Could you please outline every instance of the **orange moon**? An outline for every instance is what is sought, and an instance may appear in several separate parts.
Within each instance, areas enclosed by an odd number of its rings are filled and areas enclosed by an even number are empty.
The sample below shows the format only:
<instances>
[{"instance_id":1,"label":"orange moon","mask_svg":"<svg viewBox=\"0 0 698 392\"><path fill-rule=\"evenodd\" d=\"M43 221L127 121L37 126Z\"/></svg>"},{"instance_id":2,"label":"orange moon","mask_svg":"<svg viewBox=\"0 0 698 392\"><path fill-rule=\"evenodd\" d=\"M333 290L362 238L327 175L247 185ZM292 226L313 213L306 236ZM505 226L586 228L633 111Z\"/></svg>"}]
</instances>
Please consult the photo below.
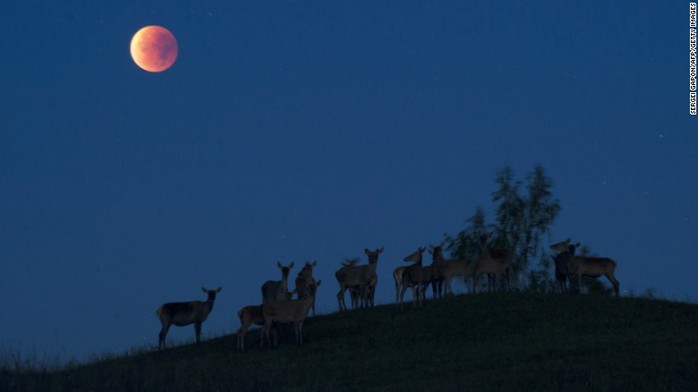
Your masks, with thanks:
<instances>
[{"instance_id":1,"label":"orange moon","mask_svg":"<svg viewBox=\"0 0 698 392\"><path fill-rule=\"evenodd\" d=\"M178 45L174 36L170 31L163 27L157 26L146 26L137 31L131 40L130 49L131 56L136 64L144 70L151 72L161 72L166 70L174 64L178 54Z\"/></svg>"}]
</instances>

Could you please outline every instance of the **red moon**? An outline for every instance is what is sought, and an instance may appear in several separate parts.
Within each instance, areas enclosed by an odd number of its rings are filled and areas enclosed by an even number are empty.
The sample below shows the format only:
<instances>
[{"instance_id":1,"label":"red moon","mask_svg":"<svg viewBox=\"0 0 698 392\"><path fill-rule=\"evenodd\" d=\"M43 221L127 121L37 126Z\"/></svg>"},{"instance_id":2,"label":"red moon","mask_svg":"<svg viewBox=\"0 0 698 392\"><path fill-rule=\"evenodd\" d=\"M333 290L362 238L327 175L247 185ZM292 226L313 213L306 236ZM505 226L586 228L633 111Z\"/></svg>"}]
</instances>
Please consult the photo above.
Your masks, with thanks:
<instances>
[{"instance_id":1,"label":"red moon","mask_svg":"<svg viewBox=\"0 0 698 392\"><path fill-rule=\"evenodd\" d=\"M140 29L133 37L131 41L130 48L131 55L135 63L141 68L150 72L161 72L166 70L172 66L176 59L178 54L178 44L173 34L165 28L158 26L147 26Z\"/></svg>"}]
</instances>

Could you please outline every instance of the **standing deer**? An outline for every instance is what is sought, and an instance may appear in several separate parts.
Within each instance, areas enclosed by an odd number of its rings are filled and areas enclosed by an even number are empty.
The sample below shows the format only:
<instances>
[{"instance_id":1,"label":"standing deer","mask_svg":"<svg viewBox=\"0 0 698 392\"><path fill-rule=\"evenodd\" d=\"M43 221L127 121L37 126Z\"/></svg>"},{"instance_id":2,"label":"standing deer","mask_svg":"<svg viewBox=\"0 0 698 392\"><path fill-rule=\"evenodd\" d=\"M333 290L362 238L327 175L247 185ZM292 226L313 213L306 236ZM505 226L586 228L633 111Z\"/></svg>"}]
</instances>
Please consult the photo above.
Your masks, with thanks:
<instances>
[{"instance_id":1,"label":"standing deer","mask_svg":"<svg viewBox=\"0 0 698 392\"><path fill-rule=\"evenodd\" d=\"M317 261L313 261L312 263L310 262L306 262L302 269L298 272L297 279L300 277L308 277L308 276L312 277L313 270L316 265L317 265Z\"/></svg>"},{"instance_id":2,"label":"standing deer","mask_svg":"<svg viewBox=\"0 0 698 392\"><path fill-rule=\"evenodd\" d=\"M432 288L433 297L434 299L443 297L444 277L443 272L440 265L434 260L433 256L435 247L430 245L429 252L432 256L432 263L428 266L425 267L425 273L429 275L429 282L426 283L424 287L425 291L428 285L431 284Z\"/></svg>"},{"instance_id":3,"label":"standing deer","mask_svg":"<svg viewBox=\"0 0 698 392\"><path fill-rule=\"evenodd\" d=\"M568 263L568 269L571 275L576 276L577 290L581 288L582 277L588 277L597 278L602 275L606 276L606 277L613 286L616 298L619 296L619 281L615 278L614 273L617 263L612 259L604 257L573 256ZM570 252L573 254L577 245L569 245Z\"/></svg>"},{"instance_id":4,"label":"standing deer","mask_svg":"<svg viewBox=\"0 0 698 392\"><path fill-rule=\"evenodd\" d=\"M335 276L340 286L340 289L337 295L340 311L347 310L344 297L344 292L350 287L359 287L359 294L364 297L367 289L371 290L369 296L375 292L375 288L377 281L376 269L379 255L383 252L383 248L379 248L374 251L367 249L363 249L368 258L368 265L362 265L358 266L350 265L345 265L336 272ZM368 303L372 303L371 299Z\"/></svg>"},{"instance_id":5,"label":"standing deer","mask_svg":"<svg viewBox=\"0 0 698 392\"><path fill-rule=\"evenodd\" d=\"M481 253L474 263L474 282L473 290L477 290L482 274L488 274L489 287L490 291L497 288L492 284L499 280L506 282L509 272L513 264L514 249L500 252L497 257L493 256L491 251L487 244L487 240L491 237L492 233L481 235L479 239L481 249ZM501 289L506 289L504 282Z\"/></svg>"},{"instance_id":6,"label":"standing deer","mask_svg":"<svg viewBox=\"0 0 698 392\"><path fill-rule=\"evenodd\" d=\"M263 300L271 299L282 300L287 300L288 296L288 278L290 270L294 266L294 262L292 262L286 266L282 265L278 260L277 265L283 275L281 281L277 281L269 280L264 283L261 288Z\"/></svg>"},{"instance_id":7,"label":"standing deer","mask_svg":"<svg viewBox=\"0 0 698 392\"><path fill-rule=\"evenodd\" d=\"M240 309L237 314L240 321L241 325L237 332L237 347L240 351L244 351L244 342L247 331L252 324L263 326L264 322L262 311L262 305L248 305ZM278 327L273 324L274 330L273 330L275 342L278 342ZM287 292L286 295L285 301L290 301L296 290L292 292Z\"/></svg>"},{"instance_id":8,"label":"standing deer","mask_svg":"<svg viewBox=\"0 0 698 392\"><path fill-rule=\"evenodd\" d=\"M159 350L165 349L165 339L171 325L183 326L194 324L197 345L200 343L201 328L203 323L207 318L213 307L216 296L223 288L219 287L215 290L209 290L202 286L202 291L208 295L207 301L173 302L164 304L157 309L156 313L162 325L159 335Z\"/></svg>"},{"instance_id":9,"label":"standing deer","mask_svg":"<svg viewBox=\"0 0 698 392\"><path fill-rule=\"evenodd\" d=\"M435 263L440 274L441 279L443 279L445 295L453 294L451 283L452 278L459 276L463 279L464 284L467 284L467 281L470 276L472 269L472 263L467 260L448 260L443 257L441 245L432 248L432 253L433 263Z\"/></svg>"},{"instance_id":10,"label":"standing deer","mask_svg":"<svg viewBox=\"0 0 698 392\"><path fill-rule=\"evenodd\" d=\"M441 298L442 296L443 279L437 264L433 260L431 264L423 267L423 278L421 288L422 299L426 301L426 294L427 288L431 285L432 287L433 299Z\"/></svg>"},{"instance_id":11,"label":"standing deer","mask_svg":"<svg viewBox=\"0 0 698 392\"><path fill-rule=\"evenodd\" d=\"M264 325L264 321L262 309L262 305L255 306L253 305L242 307L238 312L238 317L240 320L241 326L237 332L236 336L237 338L237 349L244 352L245 340L245 336L250 326L254 324L262 326ZM278 334L277 327L273 329L275 346L278 342Z\"/></svg>"},{"instance_id":12,"label":"standing deer","mask_svg":"<svg viewBox=\"0 0 698 392\"><path fill-rule=\"evenodd\" d=\"M418 302L421 307L423 295L421 290L424 279L424 276L422 263L423 253L426 249L426 247L419 247L417 250L403 259L404 262L410 262L414 264L407 267L402 274L402 287L400 295L399 308L403 310L403 303L404 295L408 287L412 287L413 303L414 308Z\"/></svg>"},{"instance_id":13,"label":"standing deer","mask_svg":"<svg viewBox=\"0 0 698 392\"><path fill-rule=\"evenodd\" d=\"M349 292L352 309L355 309L359 307L364 305L365 292L365 288L357 285L358 286L347 286L347 289ZM352 268L356 267L359 262L359 258L354 258L350 259L346 259L340 263L344 266L342 268L348 267Z\"/></svg>"},{"instance_id":14,"label":"standing deer","mask_svg":"<svg viewBox=\"0 0 698 392\"><path fill-rule=\"evenodd\" d=\"M297 293L299 299L303 298L309 295L310 291L312 291L312 287L316 287L319 286L319 282L316 286L316 284L312 274L313 269L318 262L314 261L311 263L307 261L305 265L298 274L295 280L296 289L293 291ZM313 303L312 308L313 316L315 316L315 303Z\"/></svg>"},{"instance_id":15,"label":"standing deer","mask_svg":"<svg viewBox=\"0 0 698 392\"><path fill-rule=\"evenodd\" d=\"M297 345L303 345L303 340L302 329L309 310L314 302L317 285L311 284L310 290L311 294L301 299L288 301L279 301L271 299L263 302L262 309L264 324L261 340L261 347L263 348L265 339L269 342L269 335L272 323L293 323L296 341Z\"/></svg>"},{"instance_id":16,"label":"standing deer","mask_svg":"<svg viewBox=\"0 0 698 392\"><path fill-rule=\"evenodd\" d=\"M568 282L571 278L568 266L575 252L576 248L580 246L580 242L573 245L570 244L572 238L567 238L566 240L549 246L550 249L558 252L554 257L555 271L555 276L558 288L561 294L562 293L566 292L568 288Z\"/></svg>"}]
</instances>

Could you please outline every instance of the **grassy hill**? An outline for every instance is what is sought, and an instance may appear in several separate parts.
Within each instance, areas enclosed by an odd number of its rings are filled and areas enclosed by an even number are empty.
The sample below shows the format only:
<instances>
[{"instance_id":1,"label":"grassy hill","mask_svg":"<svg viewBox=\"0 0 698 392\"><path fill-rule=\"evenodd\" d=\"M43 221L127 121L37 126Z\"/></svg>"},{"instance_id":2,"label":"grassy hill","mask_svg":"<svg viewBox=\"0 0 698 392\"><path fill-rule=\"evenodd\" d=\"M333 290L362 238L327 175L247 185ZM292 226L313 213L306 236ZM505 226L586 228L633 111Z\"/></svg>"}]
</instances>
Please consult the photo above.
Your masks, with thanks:
<instances>
[{"instance_id":1,"label":"grassy hill","mask_svg":"<svg viewBox=\"0 0 698 392\"><path fill-rule=\"evenodd\" d=\"M36 371L0 370L0 390L38 390L65 391L90 390L167 391L296 390L470 390L632 390L636 391L691 390L698 388L698 306L667 301L597 296L561 296L517 293L511 294L459 296L439 301L430 301L420 308L397 312L394 305L320 316L307 320L304 332L306 343L301 349L294 346L292 327L284 328L279 348L260 351L258 331L247 333L247 352L236 352L234 335L208 340L201 344L176 347L159 353L151 351L112 358L50 372L44 370Z\"/></svg>"}]
</instances>

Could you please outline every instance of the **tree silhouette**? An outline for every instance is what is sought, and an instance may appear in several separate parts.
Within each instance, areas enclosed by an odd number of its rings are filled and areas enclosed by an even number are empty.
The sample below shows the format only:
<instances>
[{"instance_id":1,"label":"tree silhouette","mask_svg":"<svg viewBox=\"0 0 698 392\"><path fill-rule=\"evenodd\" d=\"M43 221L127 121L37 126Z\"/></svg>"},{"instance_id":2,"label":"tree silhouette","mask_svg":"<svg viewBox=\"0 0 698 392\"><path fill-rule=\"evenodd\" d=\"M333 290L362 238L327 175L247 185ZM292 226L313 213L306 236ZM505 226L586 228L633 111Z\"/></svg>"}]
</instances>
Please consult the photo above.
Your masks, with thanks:
<instances>
[{"instance_id":1,"label":"tree silhouette","mask_svg":"<svg viewBox=\"0 0 698 392\"><path fill-rule=\"evenodd\" d=\"M536 165L532 171L527 174L525 182L515 180L512 168L507 165L496 173L495 179L498 189L492 193L492 201L495 206L495 223L487 226L484 208L478 207L472 217L467 220L468 226L455 236L445 235L443 242L454 257L474 259L479 251L478 237L485 232L494 231L494 236L490 243L491 247L499 249L515 249L514 272L517 285L521 286L521 278L529 269L529 261L539 255L544 254L541 244L541 237L547 233L561 209L559 201L553 197L551 189L553 185L552 179L546 175L542 165ZM522 187L527 192L521 196Z\"/></svg>"}]
</instances>

